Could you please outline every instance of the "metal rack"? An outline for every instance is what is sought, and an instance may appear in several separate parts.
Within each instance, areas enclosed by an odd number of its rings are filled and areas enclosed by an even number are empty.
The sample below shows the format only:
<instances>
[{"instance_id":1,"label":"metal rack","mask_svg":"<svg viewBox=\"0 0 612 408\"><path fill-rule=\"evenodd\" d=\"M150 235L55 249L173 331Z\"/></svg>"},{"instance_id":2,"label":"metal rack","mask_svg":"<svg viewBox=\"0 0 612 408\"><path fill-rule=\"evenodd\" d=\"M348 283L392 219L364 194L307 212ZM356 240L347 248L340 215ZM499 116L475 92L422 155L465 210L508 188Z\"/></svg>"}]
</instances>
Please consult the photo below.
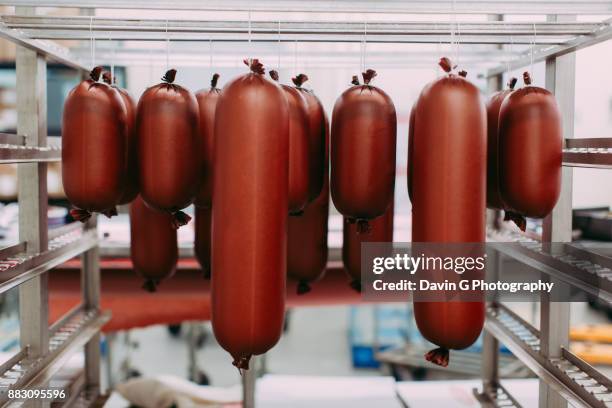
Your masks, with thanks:
<instances>
[{"instance_id":1,"label":"metal rack","mask_svg":"<svg viewBox=\"0 0 612 408\"><path fill-rule=\"evenodd\" d=\"M1 251L3 259L26 253L32 256L12 268L17 280L0 283L0 289L21 283L22 301L22 352L10 361L10 366L16 366L24 357L48 359L42 366L54 365L62 351L50 350L44 304L46 300L46 271L59 259L84 251L85 305L74 316L87 316L92 309L95 317L82 320L80 336L67 335L65 343L87 344L86 389L98 385L97 327L105 317L98 312L99 277L95 224L68 232L87 239L55 238L63 243L57 247L47 246L46 215L45 161L58 160L59 150L46 147L44 108L45 57L81 70L87 69L88 49L79 41L71 48L60 45L55 40L113 40L117 47L99 47L99 63L131 63L139 60L150 61L151 53L160 58L166 52L163 46L153 51L127 43L172 40L178 44L187 43L190 47L207 42L277 44L288 43L362 43L367 33L367 43L392 44L447 44L457 31L461 31L462 58L482 64L490 92L500 89L504 71L526 66L533 62L546 61L546 87L555 93L563 118L566 142L563 154L562 192L558 204L544 223L543 242L567 242L566 251L558 257L547 254L534 241L506 254L550 275L550 279L568 282L608 302L612 301L611 260L571 244L572 174L574 167L612 168L612 139L573 139L575 71L575 51L612 39L612 21L603 16L612 15L612 1L520 0L427 0L404 1L396 0L314 0L306 3L296 0L264 0L257 2L242 0L183 1L153 0L58 0L52 1L0 0L0 5L17 6L15 15L0 16L0 36L20 46L17 58L19 109L19 136L0 136L0 162L20 162L20 231L22 243ZM482 363L483 390L477 397L486 406L520 406L500 384L498 372L498 350L500 340L540 378L540 407L565 407L568 401L579 405L604 406L612 400L610 381L568 351L569 303L553 303L543 294L539 330L530 326L502 305L493 302L488 309ZM96 9L140 9L195 11L190 20L170 19L35 16L31 6L72 7L92 12ZM254 407L254 375L252 370L244 375L245 407ZM547 21L523 22L503 20L504 14L547 15ZM372 51L376 62L403 58L395 48ZM415 64L438 56L419 49L401 62L406 65ZM330 56L341 67L349 56L340 52ZM281 12L286 18L279 22L269 19L269 12ZM184 57L196 65L207 60L193 56L193 50ZM436 15L435 21L422 22L412 16ZM462 20L466 16L485 16L482 21ZM591 16L591 21L579 21L576 16ZM85 404L92 399L78 397L79 403ZM503 48L508 44L516 44L514 51ZM393 21L377 22L391 15ZM230 21L224 13L234 13ZM2 365L0 375L8 368ZM502 255L492 260L499 263ZM67 346L56 350L72 350Z\"/></svg>"},{"instance_id":2,"label":"metal rack","mask_svg":"<svg viewBox=\"0 0 612 408\"><path fill-rule=\"evenodd\" d=\"M109 315L99 310L100 279L98 265L98 241L95 218L85 225L78 223L48 231L47 222L47 162L61 160L61 151L58 144L47 144L46 57L50 57L74 67L81 68L64 55L65 48L24 37L13 31L7 36L3 31L0 35L16 43L17 106L18 120L17 135L0 134L0 163L18 163L19 231L19 243L0 249L0 293L19 287L20 351L0 366L0 406L22 406L25 401L9 400L8 391L12 389L24 389L45 388L72 355L84 351L85 363L82 373L70 384L67 399L55 402L66 407L85 400L93 402L99 397L100 328L108 321ZM48 270L80 254L83 258L82 281L83 295L81 304L49 327L48 318ZM33 14L33 8L16 8L18 13L24 15ZM45 405L50 401L29 402L30 406Z\"/></svg>"}]
</instances>

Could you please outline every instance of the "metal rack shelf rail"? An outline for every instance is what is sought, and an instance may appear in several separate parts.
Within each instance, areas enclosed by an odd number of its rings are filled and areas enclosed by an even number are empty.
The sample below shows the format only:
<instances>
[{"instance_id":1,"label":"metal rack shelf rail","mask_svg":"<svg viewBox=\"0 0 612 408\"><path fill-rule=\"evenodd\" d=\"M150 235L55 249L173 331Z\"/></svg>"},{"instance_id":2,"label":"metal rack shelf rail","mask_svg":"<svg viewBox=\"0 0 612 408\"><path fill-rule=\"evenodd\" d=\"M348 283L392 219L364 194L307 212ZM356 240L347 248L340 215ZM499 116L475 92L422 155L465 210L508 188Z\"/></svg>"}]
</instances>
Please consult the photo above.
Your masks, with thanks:
<instances>
[{"instance_id":1,"label":"metal rack shelf rail","mask_svg":"<svg viewBox=\"0 0 612 408\"><path fill-rule=\"evenodd\" d=\"M47 247L46 212L45 160L57 160L57 153L46 152L44 76L45 58L53 59L83 71L89 67L82 61L89 61L81 44L72 50L51 40L100 39L151 41L171 40L245 42L248 38L255 42L361 42L367 26L369 43L438 43L449 40L449 29L461 27L462 54L487 58L487 50L498 57L506 54L502 46L509 44L535 44L511 54L511 62L499 58L499 65L486 71L490 91L500 90L502 74L509 68L519 68L541 60L546 62L546 87L555 93L563 118L566 142L563 154L562 192L558 204L544 223L543 242L568 242L566 249L577 259L547 259L534 247L526 247L531 253L514 254L518 259L549 271L551 280L567 280L575 273L584 291L594 292L595 285L582 273L585 267L600 279L608 279L609 260L594 258L588 251L571 245L572 172L574 167L612 168L612 139L573 139L575 71L575 51L612 39L612 21L603 19L612 14L612 2L603 0L575 2L551 0L467 0L454 3L445 0L413 1L382 0L378 2L315 0L306 5L296 0L249 2L245 0L180 1L154 0L58 0L54 1L0 0L0 5L17 5L15 15L4 15L0 20L0 36L20 45L17 57L19 122L18 136L0 136L0 162L31 160L35 163L20 163L20 221L21 243L0 252L8 257L25 252L33 254L34 264L44 263L42 256L53 249ZM512 314L502 306L489 307L483 349L483 391L479 396L483 405L519 405L500 384L498 369L498 342L502 341L540 377L540 407L566 407L568 402L599 407L610 391L610 381L567 351L569 328L569 304L552 301L543 294L539 331L518 320L506 320ZM47 317L43 305L46 300L46 275L41 272L21 283L22 298L28 298L27 304L22 304L23 350L9 362L14 365L25 356L40 358L50 353ZM190 10L212 12L236 12L236 20L170 20L35 16L34 6L69 7L84 9L125 9ZM84 256L84 310L97 310L99 299L98 249L94 243ZM85 388L98 387L97 334L93 334L86 347ZM402 15L437 14L436 21L406 21L378 23L374 20L384 15ZM548 15L547 21L530 23L503 21L503 14ZM254 407L254 377L250 372L244 376L244 406ZM452 13L485 15L490 21L455 21L448 18ZM283 12L288 16L300 13L300 22L291 17L280 22L267 20L265 12ZM527 350L521 333L532 335L533 347ZM578 16L600 16L595 23L578 21ZM27 154L12 146L5 147L4 143L33 147ZM610 289L598 291L599 298L610 301ZM126 54L125 60L129 63L129 47L110 50ZM367 20L351 23L337 21L340 12L350 21ZM85 250L67 245L67 252ZM590 382L582 383L581 374L587 374ZM252 15L263 14L249 22L245 19ZM164 54L165 50L159 47L154 53ZM80 402L92 400L79 396ZM587 257L591 264L580 263Z\"/></svg>"},{"instance_id":2,"label":"metal rack shelf rail","mask_svg":"<svg viewBox=\"0 0 612 408\"><path fill-rule=\"evenodd\" d=\"M19 214L19 243L0 249L0 293L19 287L20 351L0 367L0 406L22 406L25 401L9 400L8 391L12 389L46 388L69 357L80 351L84 351L85 368L67 399L55 402L68 406L87 397L93 402L99 394L100 328L110 317L99 310L100 278L99 274L98 241L95 217L85 225L73 224L49 231L47 220L47 162L60 160L61 147L47 142L47 95L46 59L50 58L82 71L84 66L72 58L65 48L51 43L26 37L15 30L0 26L0 36L16 44L17 135L0 134L0 163L17 163ZM82 279L82 304L50 327L48 320L48 271L63 262L76 256L83 256ZM17 7L16 12L23 15L34 14L34 8ZM45 406L50 402L40 400L36 402L29 401L28 406Z\"/></svg>"}]
</instances>

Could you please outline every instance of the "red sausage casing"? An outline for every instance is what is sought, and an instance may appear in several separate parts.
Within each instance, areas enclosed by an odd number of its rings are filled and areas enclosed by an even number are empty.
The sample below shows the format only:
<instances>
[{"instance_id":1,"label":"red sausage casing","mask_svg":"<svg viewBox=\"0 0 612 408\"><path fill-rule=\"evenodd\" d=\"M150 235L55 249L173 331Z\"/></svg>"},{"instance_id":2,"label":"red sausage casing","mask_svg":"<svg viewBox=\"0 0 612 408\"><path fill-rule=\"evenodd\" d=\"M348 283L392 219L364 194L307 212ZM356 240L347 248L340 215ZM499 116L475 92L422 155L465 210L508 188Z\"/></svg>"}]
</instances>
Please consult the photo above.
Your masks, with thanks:
<instances>
[{"instance_id":1,"label":"red sausage casing","mask_svg":"<svg viewBox=\"0 0 612 408\"><path fill-rule=\"evenodd\" d=\"M420 94L415 110L412 167L412 210L413 214L412 243L479 243L485 241L486 161L486 111L477 88L461 76L449 74L427 85ZM441 365L448 365L448 349L465 349L478 338L484 323L485 302L415 302L413 306L418 329L426 339L441 347L425 355L427 359ZM450 62L444 64L450 72Z\"/></svg>"},{"instance_id":2,"label":"red sausage casing","mask_svg":"<svg viewBox=\"0 0 612 408\"><path fill-rule=\"evenodd\" d=\"M374 219L370 223L370 230L366 233L359 233L355 222L351 222L346 218L344 218L343 231L343 237L342 258L345 269L352 280L350 285L355 289L361 292L361 246L362 242L393 242L394 210L393 202L388 208L383 215Z\"/></svg>"},{"instance_id":3,"label":"red sausage casing","mask_svg":"<svg viewBox=\"0 0 612 408\"><path fill-rule=\"evenodd\" d=\"M141 97L138 105L136 123L138 139L139 182L141 195L144 201L154 209L175 213L189 205L193 200L200 181L200 172L198 148L198 106L195 97L186 89L173 83L176 70L169 70L164 77L164 82L147 89ZM187 222L183 219L178 225L183 225ZM181 218L187 217L182 212Z\"/></svg>"},{"instance_id":4,"label":"red sausage casing","mask_svg":"<svg viewBox=\"0 0 612 408\"><path fill-rule=\"evenodd\" d=\"M300 74L292 79L298 90L300 90L305 99L307 108L309 133L309 149L310 153L309 160L309 201L313 201L319 197L325 181L325 179L329 177L326 169L328 158L326 151L328 142L326 140L329 124L327 120L323 106L318 97L311 91L300 86L309 78L304 74Z\"/></svg>"},{"instance_id":5,"label":"red sausage casing","mask_svg":"<svg viewBox=\"0 0 612 408\"><path fill-rule=\"evenodd\" d=\"M178 257L177 231L172 224L172 216L166 212L162 212L149 208L139 196L131 203L130 209L131 258L135 272L145 279L143 288L153 292L161 281L174 275Z\"/></svg>"},{"instance_id":6,"label":"red sausage casing","mask_svg":"<svg viewBox=\"0 0 612 408\"><path fill-rule=\"evenodd\" d=\"M248 61L252 72L235 79L224 87L217 105L215 124L214 182L213 187L212 282L212 324L218 343L234 357L234 365L246 370L250 356L264 353L276 344L281 335L284 318L284 303L286 294L289 125L289 108L284 92L280 86L264 77L264 69L257 60Z\"/></svg>"},{"instance_id":7,"label":"red sausage casing","mask_svg":"<svg viewBox=\"0 0 612 408\"><path fill-rule=\"evenodd\" d=\"M489 100L486 107L487 109L487 191L486 195L487 199L487 207L493 209L504 209L504 205L500 194L499 183L499 145L498 141L499 137L499 114L502 102L513 90L516 80L514 77L509 84L509 89L507 89L494 93Z\"/></svg>"},{"instance_id":8,"label":"red sausage casing","mask_svg":"<svg viewBox=\"0 0 612 408\"><path fill-rule=\"evenodd\" d=\"M85 221L93 211L111 214L124 192L128 135L126 109L119 92L105 83L98 82L102 70L99 66L92 71L90 79L83 81L70 91L64 105L62 125L62 180L67 199L78 209L75 214L76 218Z\"/></svg>"},{"instance_id":9,"label":"red sausage casing","mask_svg":"<svg viewBox=\"0 0 612 408\"><path fill-rule=\"evenodd\" d=\"M342 94L335 103L332 120L331 141L331 196L338 211L348 218L360 220L368 220L382 215L390 205L393 198L395 175L396 141L396 114L394 106L388 95L378 88L370 85L368 77L364 74L366 84L351 87Z\"/></svg>"},{"instance_id":10,"label":"red sausage casing","mask_svg":"<svg viewBox=\"0 0 612 408\"><path fill-rule=\"evenodd\" d=\"M199 113L199 128L200 140L199 138L201 169L201 183L195 198L194 203L197 207L203 207L210 208L212 201L213 168L214 132L214 126L216 107L221 91L216 86L219 75L214 73L210 88L198 91L195 95L198 103Z\"/></svg>"},{"instance_id":11,"label":"red sausage casing","mask_svg":"<svg viewBox=\"0 0 612 408\"><path fill-rule=\"evenodd\" d=\"M413 146L415 117L416 103L414 103L410 111L409 120L408 150L407 157L407 178L408 194L411 201L412 201L412 170L413 152L414 148Z\"/></svg>"},{"instance_id":12,"label":"red sausage casing","mask_svg":"<svg viewBox=\"0 0 612 408\"><path fill-rule=\"evenodd\" d=\"M299 217L290 217L288 221L288 250L287 254L288 264L287 270L288 276L298 281L297 293L302 294L310 291L310 283L315 282L324 275L328 257L328 247L327 243L329 206L329 181L327 159L324 167L324 184L319 196L305 208L303 214ZM328 146L328 137L326 132L325 145ZM325 117L326 129L328 129L327 120ZM328 153L326 148L326 158Z\"/></svg>"},{"instance_id":13,"label":"red sausage casing","mask_svg":"<svg viewBox=\"0 0 612 408\"><path fill-rule=\"evenodd\" d=\"M134 200L138 194L138 174L137 151L137 141L135 131L136 103L129 93L126 90L115 85L111 85L120 95L126 108L127 130L128 139L127 148L127 166L124 190L118 204L122 205L127 204ZM110 85L112 82L111 75L104 72L104 81Z\"/></svg>"},{"instance_id":14,"label":"red sausage casing","mask_svg":"<svg viewBox=\"0 0 612 408\"><path fill-rule=\"evenodd\" d=\"M196 257L203 271L205 278L210 278L211 270L211 214L212 212L210 208L200 207L196 207L195 212L195 232L194 249Z\"/></svg>"},{"instance_id":15,"label":"red sausage casing","mask_svg":"<svg viewBox=\"0 0 612 408\"><path fill-rule=\"evenodd\" d=\"M499 121L500 191L503 202L509 210L526 217L543 218L554 208L560 193L563 137L561 118L554 96L545 89L533 86L527 86L515 91L505 99L501 106Z\"/></svg>"},{"instance_id":16,"label":"red sausage casing","mask_svg":"<svg viewBox=\"0 0 612 408\"><path fill-rule=\"evenodd\" d=\"M309 125L306 101L302 94L298 89L285 85L281 85L287 98L289 109L289 190L288 194L289 214L300 215L309 200L309 183L310 173L309 160L310 156L309 145Z\"/></svg>"}]
</instances>

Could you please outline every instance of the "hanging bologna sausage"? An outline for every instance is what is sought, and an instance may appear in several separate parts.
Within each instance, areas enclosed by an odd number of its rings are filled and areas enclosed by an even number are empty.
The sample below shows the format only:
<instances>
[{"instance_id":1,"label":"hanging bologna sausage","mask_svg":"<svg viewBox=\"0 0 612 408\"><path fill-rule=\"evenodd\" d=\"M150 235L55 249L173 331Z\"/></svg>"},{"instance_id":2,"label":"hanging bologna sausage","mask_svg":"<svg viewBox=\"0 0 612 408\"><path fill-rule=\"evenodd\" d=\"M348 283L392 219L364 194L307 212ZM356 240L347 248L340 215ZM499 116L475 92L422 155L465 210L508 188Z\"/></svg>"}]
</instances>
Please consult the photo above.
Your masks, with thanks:
<instances>
[{"instance_id":1,"label":"hanging bologna sausage","mask_svg":"<svg viewBox=\"0 0 612 408\"><path fill-rule=\"evenodd\" d=\"M217 86L219 75L215 73L212 78L210 88L198 91L195 95L198 103L199 111L200 153L201 167L201 184L195 198L194 204L198 207L210 208L212 201L212 190L213 174L214 122L217 102L219 98L221 90Z\"/></svg>"},{"instance_id":2,"label":"hanging bologna sausage","mask_svg":"<svg viewBox=\"0 0 612 408\"><path fill-rule=\"evenodd\" d=\"M311 202L319 197L322 190L325 179L328 177L324 171L326 164L326 144L329 143L325 140L328 125L324 109L320 101L313 92L302 87L303 84L308 80L308 76L304 74L299 74L291 80L305 98L308 116L309 140L309 149L310 153L309 160L309 201Z\"/></svg>"},{"instance_id":3,"label":"hanging bologna sausage","mask_svg":"<svg viewBox=\"0 0 612 408\"><path fill-rule=\"evenodd\" d=\"M463 77L467 74L463 70L457 75L451 73L452 66L448 58L441 58L440 65L448 74L426 86L419 96L415 110L412 167L412 195L413 212L412 243L477 243L485 241L486 163L486 111L477 88ZM485 313L484 302L418 302L415 298L414 309L417 326L424 337L440 347L426 354L426 359L445 367L448 363L450 349L462 349L469 346L478 338L483 326Z\"/></svg>"},{"instance_id":4,"label":"hanging bologna sausage","mask_svg":"<svg viewBox=\"0 0 612 408\"><path fill-rule=\"evenodd\" d=\"M265 78L263 65L255 59L245 61L252 71L235 79L225 86L217 105L215 124L215 162L213 192L212 280L212 325L219 344L232 355L236 367L247 370L250 357L264 353L276 344L282 332L286 290L289 146L289 109L285 93L279 85Z\"/></svg>"},{"instance_id":5,"label":"hanging bologna sausage","mask_svg":"<svg viewBox=\"0 0 612 408\"><path fill-rule=\"evenodd\" d=\"M202 269L206 279L210 279L211 269L211 209L204 207L196 207L195 212L195 234L194 249L196 257Z\"/></svg>"},{"instance_id":6,"label":"hanging bologna sausage","mask_svg":"<svg viewBox=\"0 0 612 408\"><path fill-rule=\"evenodd\" d=\"M309 154L309 125L306 101L299 90L293 87L285 85L281 85L287 99L289 108L289 194L288 198L290 215L302 215L304 208L309 200ZM273 80L278 82L279 77L277 71L271 70L270 75Z\"/></svg>"},{"instance_id":7,"label":"hanging bologna sausage","mask_svg":"<svg viewBox=\"0 0 612 408\"><path fill-rule=\"evenodd\" d=\"M383 214L392 202L395 178L396 136L396 113L393 103L385 92L369 84L376 75L374 70L367 70L363 75L365 85L355 85L344 92L335 103L332 119L331 142L331 195L337 210L350 220L358 222L358 232L365 232L368 228L368 221Z\"/></svg>"},{"instance_id":8,"label":"hanging bologna sausage","mask_svg":"<svg viewBox=\"0 0 612 408\"><path fill-rule=\"evenodd\" d=\"M174 274L178 257L177 231L173 226L173 220L172 215L166 212L162 212L149 208L139 195L130 206L131 258L135 272L146 280L142 287L151 292L155 291L161 280L168 278Z\"/></svg>"},{"instance_id":9,"label":"hanging bologna sausage","mask_svg":"<svg viewBox=\"0 0 612 408\"><path fill-rule=\"evenodd\" d=\"M125 176L125 184L123 193L118 203L119 205L127 204L134 200L138 194L138 183L137 142L134 127L136 111L136 104L134 100L126 90L115 85L116 78L112 78L110 72L105 71L102 76L105 83L117 90L121 97L125 106L126 110L127 126L128 130L127 163L127 172Z\"/></svg>"},{"instance_id":10,"label":"hanging bologna sausage","mask_svg":"<svg viewBox=\"0 0 612 408\"><path fill-rule=\"evenodd\" d=\"M554 208L560 193L561 183L562 148L563 142L561 116L554 97L548 90L531 85L530 73L524 72L525 86L506 97L500 108L499 121L499 170L501 198L506 207L506 219L512 219L523 231L526 225L524 217L543 218Z\"/></svg>"},{"instance_id":11,"label":"hanging bologna sausage","mask_svg":"<svg viewBox=\"0 0 612 408\"><path fill-rule=\"evenodd\" d=\"M410 111L409 120L408 150L407 159L407 182L409 199L412 201L412 173L413 149L414 130L415 116L416 103L414 103Z\"/></svg>"},{"instance_id":12,"label":"hanging bologna sausage","mask_svg":"<svg viewBox=\"0 0 612 408\"><path fill-rule=\"evenodd\" d=\"M487 163L487 207L493 209L504 209L499 187L499 147L498 143L499 137L499 114L501 105L504 99L513 91L517 81L517 78L511 78L508 84L508 89L497 92L492 95L487 104Z\"/></svg>"},{"instance_id":13,"label":"hanging bologna sausage","mask_svg":"<svg viewBox=\"0 0 612 408\"><path fill-rule=\"evenodd\" d=\"M189 216L180 210L188 206L193 200L200 182L200 172L198 148L198 106L195 97L186 89L173 83L177 71L173 69L168 71L162 79L164 82L147 89L141 97L138 105L136 123L138 142L139 183L141 196L148 205L155 209L172 213L176 229L190 220Z\"/></svg>"},{"instance_id":14,"label":"hanging bologna sausage","mask_svg":"<svg viewBox=\"0 0 612 408\"><path fill-rule=\"evenodd\" d=\"M393 242L393 232L394 206L393 202L388 208L383 215L370 221L370 230L368 234L362 234L358 233L356 224L349 222L346 218L344 219L342 257L345 269L351 278L351 287L360 293L361 289L361 246L362 242Z\"/></svg>"},{"instance_id":15,"label":"hanging bologna sausage","mask_svg":"<svg viewBox=\"0 0 612 408\"><path fill-rule=\"evenodd\" d=\"M89 79L83 81L70 91L64 105L62 124L62 179L66 196L74 207L70 212L73 218L84 222L91 216L91 212L100 212L110 217L117 214L115 207L118 203L124 191L128 135L126 109L119 93L113 88L99 81L103 67L96 67L91 71Z\"/></svg>"},{"instance_id":16,"label":"hanging bologna sausage","mask_svg":"<svg viewBox=\"0 0 612 408\"><path fill-rule=\"evenodd\" d=\"M307 205L302 216L289 218L288 225L288 250L287 254L288 266L288 276L298 281L297 290L298 295L311 291L310 284L320 279L325 272L328 255L327 237L328 233L329 200L328 151L327 146L326 149L324 171L324 184L319 196L311 203ZM324 119L326 132L325 145L328 146L328 121L326 115Z\"/></svg>"}]
</instances>

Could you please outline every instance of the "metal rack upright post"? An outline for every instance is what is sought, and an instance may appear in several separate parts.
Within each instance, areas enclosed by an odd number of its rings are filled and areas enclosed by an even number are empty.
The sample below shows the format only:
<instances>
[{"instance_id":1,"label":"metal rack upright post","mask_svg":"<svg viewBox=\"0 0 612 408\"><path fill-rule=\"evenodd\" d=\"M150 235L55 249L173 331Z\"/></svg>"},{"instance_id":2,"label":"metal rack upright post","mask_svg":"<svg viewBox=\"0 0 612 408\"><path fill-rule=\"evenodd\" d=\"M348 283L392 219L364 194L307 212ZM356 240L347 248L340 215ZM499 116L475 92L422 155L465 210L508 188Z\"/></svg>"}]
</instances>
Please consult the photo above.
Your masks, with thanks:
<instances>
[{"instance_id":1,"label":"metal rack upright post","mask_svg":"<svg viewBox=\"0 0 612 408\"><path fill-rule=\"evenodd\" d=\"M20 351L0 366L0 405L18 406L20 401L8 400L8 390L46 388L70 356L84 350L84 371L66 387L66 398L61 400L65 406L94 402L99 396L100 329L110 316L99 311L100 285L97 230L95 217L84 226L77 223L49 231L47 219L47 162L60 161L60 149L56 146L47 147L47 58L54 47L36 46L34 41L16 36L3 36L16 43L16 78L18 123L16 135L2 135L0 147L0 163L18 163L19 243L0 250L0 293L19 287ZM83 257L82 278L83 302L49 327L48 282L48 270L78 255ZM16 12L22 15L34 15L34 7L17 7ZM49 401L40 400L31 404L35 406L47 406Z\"/></svg>"}]
</instances>

